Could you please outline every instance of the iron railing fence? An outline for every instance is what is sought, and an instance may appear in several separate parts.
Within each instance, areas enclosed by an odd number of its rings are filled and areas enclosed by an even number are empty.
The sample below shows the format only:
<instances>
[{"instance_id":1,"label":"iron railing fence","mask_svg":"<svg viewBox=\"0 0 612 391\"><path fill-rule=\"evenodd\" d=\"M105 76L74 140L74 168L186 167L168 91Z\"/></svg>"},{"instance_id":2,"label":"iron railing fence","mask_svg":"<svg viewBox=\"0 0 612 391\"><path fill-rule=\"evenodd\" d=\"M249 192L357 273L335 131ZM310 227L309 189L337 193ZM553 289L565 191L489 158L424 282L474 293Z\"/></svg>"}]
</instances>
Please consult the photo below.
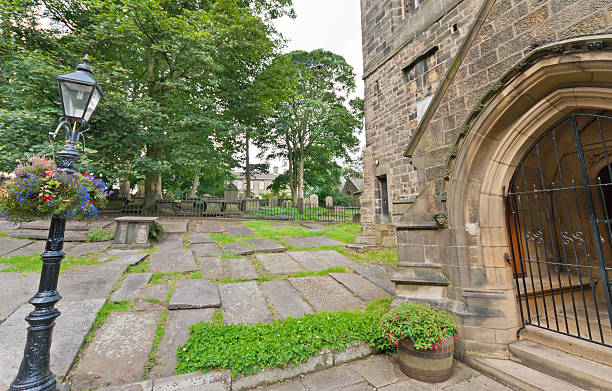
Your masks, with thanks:
<instances>
[{"instance_id":1,"label":"iron railing fence","mask_svg":"<svg viewBox=\"0 0 612 391\"><path fill-rule=\"evenodd\" d=\"M519 305L523 323L607 346L612 347L612 170L609 151L612 140L612 117L574 114L559 122L537 139L518 165L509 187L509 191L504 194L509 244Z\"/></svg>"},{"instance_id":2,"label":"iron railing fence","mask_svg":"<svg viewBox=\"0 0 612 391\"><path fill-rule=\"evenodd\" d=\"M143 197L133 197L129 200L125 199L108 200L106 208L101 212L105 215L129 215L171 217L237 218L248 219L275 220L291 220L341 222L359 222L360 216L360 207L311 205L307 200L298 205L293 205L290 200L270 199L245 199L232 201L221 198L168 198L156 200L154 206L147 208Z\"/></svg>"}]
</instances>

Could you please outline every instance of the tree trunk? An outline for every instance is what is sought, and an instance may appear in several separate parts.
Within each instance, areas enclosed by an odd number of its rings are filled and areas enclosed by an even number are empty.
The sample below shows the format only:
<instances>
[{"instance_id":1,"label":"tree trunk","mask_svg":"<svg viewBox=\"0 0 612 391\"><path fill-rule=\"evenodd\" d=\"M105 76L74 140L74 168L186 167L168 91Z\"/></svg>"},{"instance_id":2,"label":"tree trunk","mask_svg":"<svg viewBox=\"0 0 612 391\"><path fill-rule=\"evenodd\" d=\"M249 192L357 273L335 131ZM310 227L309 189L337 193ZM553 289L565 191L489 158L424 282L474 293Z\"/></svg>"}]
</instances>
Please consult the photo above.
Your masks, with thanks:
<instances>
[{"instance_id":1,"label":"tree trunk","mask_svg":"<svg viewBox=\"0 0 612 391\"><path fill-rule=\"evenodd\" d=\"M246 198L251 198L251 177L250 162L249 139L248 133L246 133L245 136L245 146L246 150L245 165L245 178L246 190L245 195L246 193Z\"/></svg>"},{"instance_id":2,"label":"tree trunk","mask_svg":"<svg viewBox=\"0 0 612 391\"><path fill-rule=\"evenodd\" d=\"M195 198L197 195L197 191L199 186L200 176L200 171L198 167L196 170L195 168L194 176L191 189L190 190L188 197L191 198Z\"/></svg>"},{"instance_id":3,"label":"tree trunk","mask_svg":"<svg viewBox=\"0 0 612 391\"><path fill-rule=\"evenodd\" d=\"M297 172L297 182L298 198L304 198L304 159L300 157Z\"/></svg>"},{"instance_id":4,"label":"tree trunk","mask_svg":"<svg viewBox=\"0 0 612 391\"><path fill-rule=\"evenodd\" d=\"M144 207L145 211L153 212L155 208L155 203L157 199L161 198L161 184L162 186L161 177L159 171L148 173L145 177L145 200Z\"/></svg>"},{"instance_id":5,"label":"tree trunk","mask_svg":"<svg viewBox=\"0 0 612 391\"><path fill-rule=\"evenodd\" d=\"M131 191L131 185L129 180L124 180L126 181L121 182L119 192L119 198L124 199L128 199L128 201L131 197L130 189Z\"/></svg>"},{"instance_id":6,"label":"tree trunk","mask_svg":"<svg viewBox=\"0 0 612 391\"><path fill-rule=\"evenodd\" d=\"M288 162L289 166L288 171L289 186L291 194L292 203L294 206L297 205L298 195L297 188L297 184L295 172L294 167L295 169L294 160L293 162L294 157L293 152L289 149L288 156Z\"/></svg>"}]
</instances>

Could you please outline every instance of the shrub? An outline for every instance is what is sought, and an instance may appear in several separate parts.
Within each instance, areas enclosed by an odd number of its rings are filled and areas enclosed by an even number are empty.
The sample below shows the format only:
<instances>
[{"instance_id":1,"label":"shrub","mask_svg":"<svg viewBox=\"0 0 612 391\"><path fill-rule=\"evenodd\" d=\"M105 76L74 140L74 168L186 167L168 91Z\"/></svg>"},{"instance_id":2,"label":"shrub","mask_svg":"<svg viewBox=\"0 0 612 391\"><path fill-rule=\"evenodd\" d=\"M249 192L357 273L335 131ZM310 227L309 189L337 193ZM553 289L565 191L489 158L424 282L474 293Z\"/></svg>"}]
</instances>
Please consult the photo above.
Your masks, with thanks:
<instances>
[{"instance_id":1,"label":"shrub","mask_svg":"<svg viewBox=\"0 0 612 391\"><path fill-rule=\"evenodd\" d=\"M163 226L160 222L154 221L150 227L149 236L150 241L154 243L159 243L160 240L163 233Z\"/></svg>"},{"instance_id":2,"label":"shrub","mask_svg":"<svg viewBox=\"0 0 612 391\"><path fill-rule=\"evenodd\" d=\"M90 242L100 242L112 240L114 237L114 233L110 231L103 228L94 227L89 230L87 234L87 241Z\"/></svg>"},{"instance_id":3,"label":"shrub","mask_svg":"<svg viewBox=\"0 0 612 391\"><path fill-rule=\"evenodd\" d=\"M214 369L232 369L232 376L241 373L250 374L266 368L278 366L297 365L326 348L342 350L351 343L361 341L385 350L391 347L379 334L378 327L383 311L367 312L355 311L347 312L307 314L297 318L289 318L268 323L246 325L242 324L226 325L219 322L213 324L201 322L190 328L191 336L185 345L179 347L177 354L178 364L176 369L178 373L186 373L200 370L204 372Z\"/></svg>"},{"instance_id":4,"label":"shrub","mask_svg":"<svg viewBox=\"0 0 612 391\"><path fill-rule=\"evenodd\" d=\"M31 157L25 164L20 163L13 172L14 177L4 183L0 188L0 215L9 221L20 222L57 216L67 219L81 219L97 216L99 209L103 207L107 194L104 182L86 174L76 174L71 175L58 170L54 162L43 157Z\"/></svg>"},{"instance_id":5,"label":"shrub","mask_svg":"<svg viewBox=\"0 0 612 391\"><path fill-rule=\"evenodd\" d=\"M403 303L383 316L380 323L380 333L382 337L390 343L397 346L401 342L408 338L412 341L416 350L427 350L441 344L444 338L452 336L456 338L459 328L450 315L444 311L433 308L426 304L412 303Z\"/></svg>"}]
</instances>

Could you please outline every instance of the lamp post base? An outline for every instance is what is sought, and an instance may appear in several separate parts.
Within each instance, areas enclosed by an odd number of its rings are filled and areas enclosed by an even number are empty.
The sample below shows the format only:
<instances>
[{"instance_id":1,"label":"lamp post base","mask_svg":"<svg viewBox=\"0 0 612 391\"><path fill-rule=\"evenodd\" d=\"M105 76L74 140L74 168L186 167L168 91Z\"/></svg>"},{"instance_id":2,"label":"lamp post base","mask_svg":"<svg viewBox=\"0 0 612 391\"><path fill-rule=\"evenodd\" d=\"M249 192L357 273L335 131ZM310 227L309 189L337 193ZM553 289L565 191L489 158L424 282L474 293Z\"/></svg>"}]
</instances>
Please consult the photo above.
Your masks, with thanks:
<instances>
[{"instance_id":1,"label":"lamp post base","mask_svg":"<svg viewBox=\"0 0 612 391\"><path fill-rule=\"evenodd\" d=\"M9 391L47 391L56 390L56 381L50 369L50 352L53 328L55 324L55 320L61 313L54 306L62 297L56 292L61 262L64 257L63 248L64 235L66 220L58 217L52 217L51 224L45 250L41 257L43 263L38 293L28 302L36 308L25 318L29 325L23 359L20 366L18 375L10 386Z\"/></svg>"}]
</instances>

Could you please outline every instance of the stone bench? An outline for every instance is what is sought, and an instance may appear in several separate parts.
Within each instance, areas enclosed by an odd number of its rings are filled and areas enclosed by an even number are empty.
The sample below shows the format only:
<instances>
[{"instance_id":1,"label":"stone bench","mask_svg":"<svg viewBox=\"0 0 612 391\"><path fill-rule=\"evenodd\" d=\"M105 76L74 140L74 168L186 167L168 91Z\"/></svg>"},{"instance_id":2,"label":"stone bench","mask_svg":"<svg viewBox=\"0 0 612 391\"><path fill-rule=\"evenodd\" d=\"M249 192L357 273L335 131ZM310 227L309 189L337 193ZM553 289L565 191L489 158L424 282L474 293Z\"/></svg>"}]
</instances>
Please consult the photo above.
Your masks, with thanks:
<instances>
[{"instance_id":1,"label":"stone bench","mask_svg":"<svg viewBox=\"0 0 612 391\"><path fill-rule=\"evenodd\" d=\"M158 220L158 217L127 216L114 219L116 223L115 237L113 247L118 248L145 248L150 247L149 238L149 234L151 226L154 222Z\"/></svg>"}]
</instances>

